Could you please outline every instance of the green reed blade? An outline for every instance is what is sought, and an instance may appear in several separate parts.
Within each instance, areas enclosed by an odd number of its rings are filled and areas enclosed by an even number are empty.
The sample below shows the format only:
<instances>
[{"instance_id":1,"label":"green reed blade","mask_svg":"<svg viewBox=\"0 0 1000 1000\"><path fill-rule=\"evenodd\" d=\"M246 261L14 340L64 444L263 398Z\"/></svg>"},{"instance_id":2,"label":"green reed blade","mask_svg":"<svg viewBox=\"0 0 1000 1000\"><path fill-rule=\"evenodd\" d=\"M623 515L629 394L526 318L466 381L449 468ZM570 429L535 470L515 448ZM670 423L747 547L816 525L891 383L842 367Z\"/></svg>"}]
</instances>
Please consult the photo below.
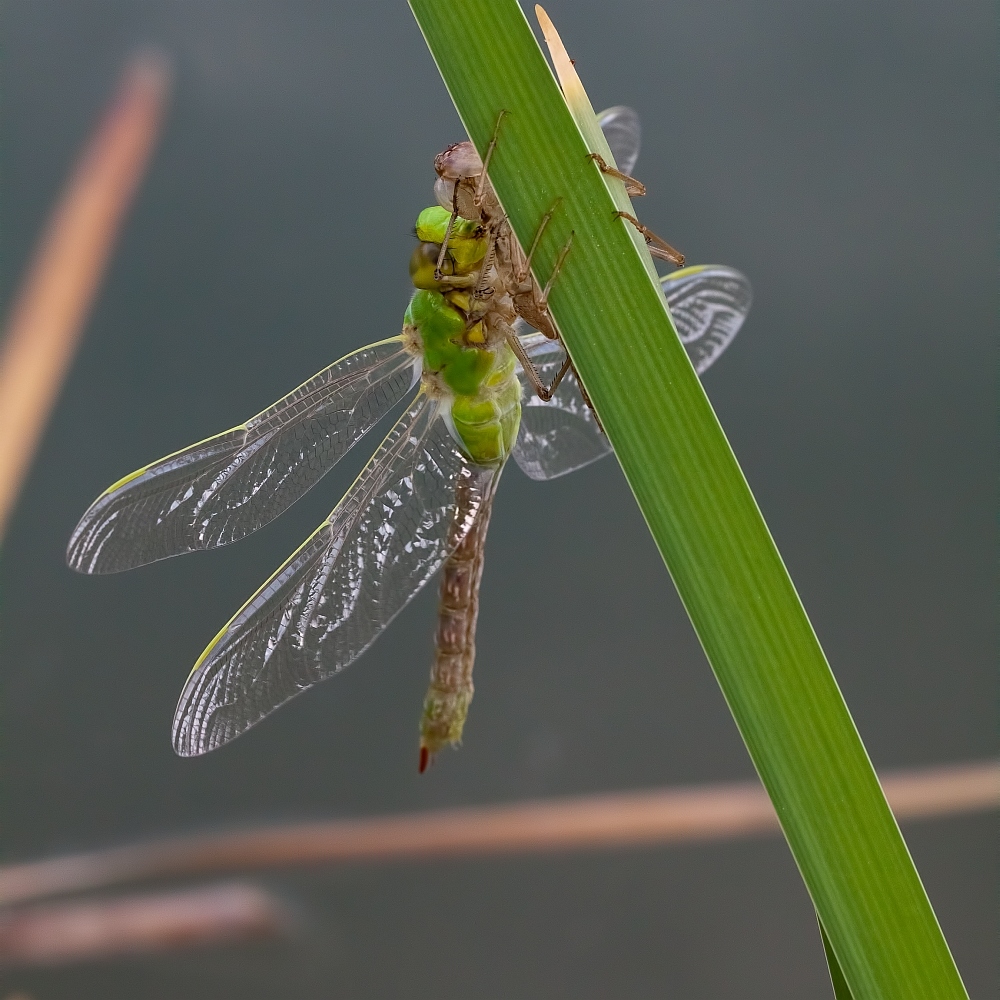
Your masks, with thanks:
<instances>
[{"instance_id":1,"label":"green reed blade","mask_svg":"<svg viewBox=\"0 0 1000 1000\"><path fill-rule=\"evenodd\" d=\"M507 109L489 174L521 243L528 246L543 213L561 200L537 252L535 272L543 282L572 230L574 242L551 296L552 311L730 706L856 1000L942 1000L967 996L944 938L822 650L735 457L670 322L644 250L633 229L614 217L615 205L516 0L410 0L411 7L471 138L484 153L501 109Z\"/></svg>"}]
</instances>

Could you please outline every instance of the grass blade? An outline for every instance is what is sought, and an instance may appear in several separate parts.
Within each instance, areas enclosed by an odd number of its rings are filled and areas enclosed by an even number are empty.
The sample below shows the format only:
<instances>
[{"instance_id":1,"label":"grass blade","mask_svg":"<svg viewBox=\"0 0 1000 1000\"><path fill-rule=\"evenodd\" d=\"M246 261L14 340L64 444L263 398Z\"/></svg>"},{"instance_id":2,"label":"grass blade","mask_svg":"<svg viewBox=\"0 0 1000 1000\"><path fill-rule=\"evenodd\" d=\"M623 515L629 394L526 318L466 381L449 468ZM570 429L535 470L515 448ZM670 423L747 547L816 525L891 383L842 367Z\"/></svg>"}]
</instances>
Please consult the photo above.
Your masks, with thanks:
<instances>
[{"instance_id":1,"label":"grass blade","mask_svg":"<svg viewBox=\"0 0 1000 1000\"><path fill-rule=\"evenodd\" d=\"M873 769L802 605L718 421L671 325L644 246L635 231L614 215L625 194L602 176L520 9L514 0L409 0L415 16L471 138L483 153L502 109L507 111L489 173L521 244L528 245L543 214L558 202L558 209L537 250L535 273L544 283L571 231L575 243L550 297L552 311L715 672L784 831L855 1000L966 997L963 985Z\"/></svg>"}]
</instances>

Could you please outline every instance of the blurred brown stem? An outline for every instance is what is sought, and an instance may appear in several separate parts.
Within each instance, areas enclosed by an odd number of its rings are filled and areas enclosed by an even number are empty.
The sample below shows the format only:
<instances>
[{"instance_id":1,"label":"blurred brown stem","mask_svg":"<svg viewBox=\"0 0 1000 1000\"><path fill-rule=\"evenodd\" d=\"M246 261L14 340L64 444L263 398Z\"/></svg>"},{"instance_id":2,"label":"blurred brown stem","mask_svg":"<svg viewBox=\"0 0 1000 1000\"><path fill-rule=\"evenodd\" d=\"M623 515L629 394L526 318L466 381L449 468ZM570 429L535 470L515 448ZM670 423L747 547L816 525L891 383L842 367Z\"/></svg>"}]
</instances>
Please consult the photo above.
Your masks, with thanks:
<instances>
[{"instance_id":1,"label":"blurred brown stem","mask_svg":"<svg viewBox=\"0 0 1000 1000\"><path fill-rule=\"evenodd\" d=\"M317 822L239 831L199 834L0 868L0 905L138 880L277 867L353 861L380 861L703 841L779 832L776 816L764 789L756 781L686 788L612 794L492 806L448 809L420 814ZM991 761L888 774L881 781L897 819L915 819L994 809L1000 804L1000 763Z\"/></svg>"},{"instance_id":2,"label":"blurred brown stem","mask_svg":"<svg viewBox=\"0 0 1000 1000\"><path fill-rule=\"evenodd\" d=\"M15 965L47 965L120 956L279 938L288 933L293 922L284 904L270 893L253 885L233 884L112 899L102 899L16 908L0 915L0 967Z\"/></svg>"},{"instance_id":3,"label":"blurred brown stem","mask_svg":"<svg viewBox=\"0 0 1000 1000\"><path fill-rule=\"evenodd\" d=\"M170 75L164 58L148 54L136 57L124 73L113 98L83 152L45 228L9 312L0 353L0 534L1 538L67 370L109 260L124 217L144 173L160 126Z\"/></svg>"}]
</instances>

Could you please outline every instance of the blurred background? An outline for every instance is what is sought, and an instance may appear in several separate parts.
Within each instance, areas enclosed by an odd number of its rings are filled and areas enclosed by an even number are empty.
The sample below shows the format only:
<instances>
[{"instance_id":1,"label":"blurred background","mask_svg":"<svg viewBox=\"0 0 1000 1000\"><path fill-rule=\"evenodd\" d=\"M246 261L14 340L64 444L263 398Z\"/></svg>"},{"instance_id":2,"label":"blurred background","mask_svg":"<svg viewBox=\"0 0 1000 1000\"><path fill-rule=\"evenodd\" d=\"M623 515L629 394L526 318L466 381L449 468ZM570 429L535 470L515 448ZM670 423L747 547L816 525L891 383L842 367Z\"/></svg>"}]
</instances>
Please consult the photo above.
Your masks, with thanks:
<instances>
[{"instance_id":1,"label":"blurred background","mask_svg":"<svg viewBox=\"0 0 1000 1000\"><path fill-rule=\"evenodd\" d=\"M336 502L371 449L365 444L287 514L241 544L107 578L78 577L64 567L65 542L83 510L107 485L146 462L241 421L354 347L398 333L407 298L413 219L431 199L433 154L465 134L404 2L11 2L3 11L2 282L8 302L51 205L131 52L155 44L174 60L175 86L168 122L3 546L0 645L0 859L7 862L241 822L361 815L753 777L747 754L620 471L611 459L548 485L531 482L512 466L503 480L491 528L480 612L476 693L463 747L417 777L417 725L431 654L437 588L429 586L357 665L209 757L182 761L169 748L170 719L188 669L217 630ZM878 770L978 759L995 752L993 561L997 184L995 13L985 1L794 4L782 0L602 3L549 0L548 8L597 107L628 103L643 116L641 218L695 262L730 263L751 277L756 301L742 333L704 381L826 650ZM785 843L777 836L713 845L340 868L261 878L296 914L296 932L273 943L0 974L0 992L37 998L314 997L795 997L831 995L812 910ZM903 830L973 998L997 995L996 814L909 824Z\"/></svg>"}]
</instances>

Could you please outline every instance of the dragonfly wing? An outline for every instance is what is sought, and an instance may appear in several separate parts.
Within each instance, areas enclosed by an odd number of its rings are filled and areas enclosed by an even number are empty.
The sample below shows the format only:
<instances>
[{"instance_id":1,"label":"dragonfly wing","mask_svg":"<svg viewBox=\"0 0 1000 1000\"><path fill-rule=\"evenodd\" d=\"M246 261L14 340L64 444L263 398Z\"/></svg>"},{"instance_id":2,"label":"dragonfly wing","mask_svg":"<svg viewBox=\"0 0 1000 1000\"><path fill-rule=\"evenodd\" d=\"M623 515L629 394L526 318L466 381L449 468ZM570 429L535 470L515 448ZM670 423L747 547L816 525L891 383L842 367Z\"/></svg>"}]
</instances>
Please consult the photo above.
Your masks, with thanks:
<instances>
[{"instance_id":1,"label":"dragonfly wing","mask_svg":"<svg viewBox=\"0 0 1000 1000\"><path fill-rule=\"evenodd\" d=\"M640 152L641 134L641 127L638 113L627 106L615 106L598 114L598 122L608 142L619 170L630 175L634 169Z\"/></svg>"},{"instance_id":2,"label":"dragonfly wing","mask_svg":"<svg viewBox=\"0 0 1000 1000\"><path fill-rule=\"evenodd\" d=\"M585 402L574 374L569 371L550 402L540 401L519 366L518 372L524 391L520 431L513 450L514 459L529 478L547 480L572 472L612 452L612 446ZM697 373L702 374L726 348L738 332L751 306L752 294L749 280L739 271L720 265L685 268L660 280L677 329ZM523 333L527 328L520 320L517 327L525 350L546 383L558 372L565 357L561 344L536 333Z\"/></svg>"},{"instance_id":3,"label":"dragonfly wing","mask_svg":"<svg viewBox=\"0 0 1000 1000\"><path fill-rule=\"evenodd\" d=\"M660 279L675 326L696 371L701 374L719 357L736 335L747 315L752 301L752 292L749 280L740 271L720 265L707 265L682 269Z\"/></svg>"},{"instance_id":4,"label":"dragonfly wing","mask_svg":"<svg viewBox=\"0 0 1000 1000\"><path fill-rule=\"evenodd\" d=\"M398 421L341 502L313 534L257 592L204 652L185 685L173 721L173 747L182 756L199 755L229 742L291 698L344 668L364 651L437 570L469 530L484 500L492 495L500 468L474 465L460 451L441 416L442 405L421 393ZM457 491L463 491L460 522L455 516Z\"/></svg>"},{"instance_id":5,"label":"dragonfly wing","mask_svg":"<svg viewBox=\"0 0 1000 1000\"><path fill-rule=\"evenodd\" d=\"M419 366L397 338L366 346L333 364L246 423L159 460L116 483L89 508L74 531L67 552L68 565L79 572L96 574L122 571L182 553L221 546L240 539L279 515L316 483L417 382Z\"/></svg>"},{"instance_id":6,"label":"dragonfly wing","mask_svg":"<svg viewBox=\"0 0 1000 1000\"><path fill-rule=\"evenodd\" d=\"M522 471L534 480L547 480L575 471L612 452L611 445L584 399L573 371L567 372L550 402L544 402L537 396L519 365L517 374L524 388L520 428L512 454ZM548 339L537 333L521 334L520 340L544 383L550 383L559 370L565 358L565 352L560 342ZM519 331L526 329L520 320L517 326Z\"/></svg>"}]
</instances>

